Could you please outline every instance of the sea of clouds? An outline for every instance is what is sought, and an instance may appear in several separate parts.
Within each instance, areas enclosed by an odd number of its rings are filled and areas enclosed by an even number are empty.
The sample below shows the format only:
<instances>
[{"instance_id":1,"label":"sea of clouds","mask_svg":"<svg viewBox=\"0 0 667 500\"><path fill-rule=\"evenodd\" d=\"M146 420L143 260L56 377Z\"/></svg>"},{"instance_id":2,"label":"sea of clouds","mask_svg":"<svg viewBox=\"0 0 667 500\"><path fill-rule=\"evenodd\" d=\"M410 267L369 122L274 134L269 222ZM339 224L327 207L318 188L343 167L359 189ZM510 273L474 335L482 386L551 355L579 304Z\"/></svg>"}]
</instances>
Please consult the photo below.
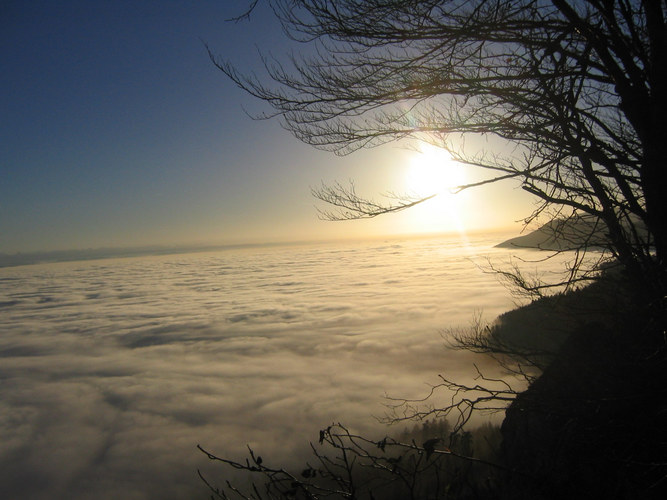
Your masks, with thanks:
<instances>
[{"instance_id":1,"label":"sea of clouds","mask_svg":"<svg viewBox=\"0 0 667 500\"><path fill-rule=\"evenodd\" d=\"M195 448L197 444L225 457L244 458L247 443L273 463L283 464L304 456L309 440L316 440L318 430L338 420L362 432L373 432L385 410L383 396L423 397L440 373L462 378L474 376L472 354L446 349L442 332L451 327L466 326L480 310L487 321L514 306L513 298L493 274L484 273L485 255L497 264L507 261L507 251L491 248L498 239L433 239L236 249L215 252L32 265L0 269L0 497L30 499L148 499L207 498L206 488L196 476L199 467L215 480L220 471Z\"/></svg>"}]
</instances>

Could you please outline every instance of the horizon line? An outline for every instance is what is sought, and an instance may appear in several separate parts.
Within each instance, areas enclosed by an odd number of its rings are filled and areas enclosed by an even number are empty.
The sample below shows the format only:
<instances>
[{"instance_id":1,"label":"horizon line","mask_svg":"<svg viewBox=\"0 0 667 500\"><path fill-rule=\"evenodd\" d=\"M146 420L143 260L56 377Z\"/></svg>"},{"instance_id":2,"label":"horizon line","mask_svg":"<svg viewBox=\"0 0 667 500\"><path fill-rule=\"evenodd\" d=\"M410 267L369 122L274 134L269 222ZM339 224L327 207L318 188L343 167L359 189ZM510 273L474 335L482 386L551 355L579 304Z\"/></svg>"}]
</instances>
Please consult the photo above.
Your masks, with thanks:
<instances>
[{"instance_id":1,"label":"horizon line","mask_svg":"<svg viewBox=\"0 0 667 500\"><path fill-rule=\"evenodd\" d=\"M110 258L127 258L154 255L170 255L182 253L195 253L218 250L303 245L361 241L384 239L412 239L460 236L460 232L454 231L431 233L409 233L361 236L342 238L329 238L286 240L277 240L261 242L219 243L167 244L150 244L134 246L109 246L65 249L6 252L0 252L0 268L48 263L65 262L84 260L100 260ZM510 232L510 228L478 230L465 233L467 235L492 234Z\"/></svg>"}]
</instances>

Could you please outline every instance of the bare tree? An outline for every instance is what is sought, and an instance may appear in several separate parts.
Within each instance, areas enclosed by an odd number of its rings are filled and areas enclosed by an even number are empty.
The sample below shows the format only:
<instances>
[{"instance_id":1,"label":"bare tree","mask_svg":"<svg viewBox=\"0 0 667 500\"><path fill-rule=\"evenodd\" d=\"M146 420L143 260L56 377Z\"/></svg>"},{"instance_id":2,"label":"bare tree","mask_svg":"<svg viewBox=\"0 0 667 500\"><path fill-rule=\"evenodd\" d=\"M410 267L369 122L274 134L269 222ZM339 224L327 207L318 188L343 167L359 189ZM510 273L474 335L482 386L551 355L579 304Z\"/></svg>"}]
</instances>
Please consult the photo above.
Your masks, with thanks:
<instances>
[{"instance_id":1,"label":"bare tree","mask_svg":"<svg viewBox=\"0 0 667 500\"><path fill-rule=\"evenodd\" d=\"M586 436L591 462L613 455L611 436L626 438L636 429L642 430L641 440L627 440L634 453L622 455L618 461L655 467L658 483L667 477L664 453L653 445L651 431L665 441L664 420L664 390L647 382L664 379L667 368L667 223L667 158L665 117L667 109L667 0L286 0L253 0L235 21L252 21L253 11L263 3L272 8L288 37L305 48L282 58L264 55L264 75L245 72L208 49L213 63L243 90L268 104L270 109L257 118L276 118L302 142L341 155L395 141L423 141L447 149L454 160L487 173L481 181L457 188L461 190L512 178L539 201L525 223L546 219L569 250L577 250L566 281L573 284L587 278L606 259L598 259L592 267L582 265L587 248L604 246L621 269L606 274L609 289L619 290L624 300L604 302L621 306L620 322L600 323L593 330L565 345L568 354L549 366L556 353L506 342L506 338L490 335L483 325L458 338L458 347L495 356L509 369L529 383L548 365L552 374L534 384L538 390L522 393L513 408L514 428L522 432L522 418L540 432L548 430L554 444L569 431L571 451L549 463L561 466L574 456L581 436ZM457 428L466 423L475 409L501 410L517 397L517 390L479 374L480 384L464 385L443 377L433 391L445 390L454 397L436 406L424 406L430 399L392 401L395 421L457 414ZM388 204L359 196L351 183L314 188L313 195L335 208L320 214L330 220L372 217L409 208L428 199L390 195ZM374 442L351 434L342 426L337 434L326 434L342 456L362 455L373 467L386 462L365 451ZM537 296L549 285L530 281L515 270L500 273L525 293ZM473 150L466 137L493 137L494 150ZM391 445L431 458L430 446L391 441ZM239 468L268 473L254 458ZM554 402L562 418L554 423L540 415L555 415ZM607 420L621 423L595 435ZM343 489L345 497L356 498L355 490ZM544 443L532 436L532 445L538 450ZM346 484L340 475L332 477L336 485ZM620 373L614 367L621 364L632 368ZM528 456L524 470L533 470ZM598 477L609 471L594 469Z\"/></svg>"},{"instance_id":2,"label":"bare tree","mask_svg":"<svg viewBox=\"0 0 667 500\"><path fill-rule=\"evenodd\" d=\"M488 171L487 179L474 185L513 178L542 202L527 221L542 214L570 218L585 214L604 223L611 251L654 298L665 297L667 241L665 234L667 178L664 117L667 110L667 32L665 22L667 2L659 0L574 0L426 0L267 0L290 38L307 46L302 55L264 58L265 76L248 75L209 50L213 62L241 88L272 106L263 117L276 117L301 141L342 155L395 140L415 138L447 148L456 161ZM315 189L315 196L342 209L328 218L368 217L413 206L420 200L409 199L385 205L367 201L340 185ZM506 155L460 147L459 136L492 135L505 144ZM256 0L241 17L251 19Z\"/></svg>"}]
</instances>

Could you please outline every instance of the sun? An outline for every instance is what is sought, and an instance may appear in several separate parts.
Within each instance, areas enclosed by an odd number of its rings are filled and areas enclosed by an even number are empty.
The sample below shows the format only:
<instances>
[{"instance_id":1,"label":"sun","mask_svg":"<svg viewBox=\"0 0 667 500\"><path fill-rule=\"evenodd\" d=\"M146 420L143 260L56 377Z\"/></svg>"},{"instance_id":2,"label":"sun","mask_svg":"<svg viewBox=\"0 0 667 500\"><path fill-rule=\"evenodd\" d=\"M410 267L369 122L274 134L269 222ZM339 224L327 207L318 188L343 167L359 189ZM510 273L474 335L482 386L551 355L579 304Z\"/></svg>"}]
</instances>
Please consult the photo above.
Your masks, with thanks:
<instances>
[{"instance_id":1,"label":"sun","mask_svg":"<svg viewBox=\"0 0 667 500\"><path fill-rule=\"evenodd\" d=\"M412 224L414 229L418 231L435 232L445 232L456 231L460 233L465 233L465 218L463 214L462 201L463 196L456 193L456 188L466 184L466 177L463 165L454 161L446 150L425 144L412 157L407 168L404 181L407 194L416 197L436 196L432 199L417 207L412 214Z\"/></svg>"},{"instance_id":2,"label":"sun","mask_svg":"<svg viewBox=\"0 0 667 500\"><path fill-rule=\"evenodd\" d=\"M466 183L463 167L452 159L450 155L446 150L425 144L413 156L406 174L406 186L408 191L419 196L427 196L434 194L441 196L451 196L456 188Z\"/></svg>"}]
</instances>

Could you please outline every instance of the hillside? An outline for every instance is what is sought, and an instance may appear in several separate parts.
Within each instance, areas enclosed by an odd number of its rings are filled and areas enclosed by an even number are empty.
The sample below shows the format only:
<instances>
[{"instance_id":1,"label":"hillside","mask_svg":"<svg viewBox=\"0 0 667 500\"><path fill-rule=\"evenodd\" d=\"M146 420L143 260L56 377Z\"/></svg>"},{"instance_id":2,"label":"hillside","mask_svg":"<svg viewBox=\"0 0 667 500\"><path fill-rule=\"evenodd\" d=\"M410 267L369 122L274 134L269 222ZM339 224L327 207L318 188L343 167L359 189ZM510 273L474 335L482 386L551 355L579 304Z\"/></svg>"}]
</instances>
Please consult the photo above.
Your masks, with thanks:
<instances>
[{"instance_id":1,"label":"hillside","mask_svg":"<svg viewBox=\"0 0 667 500\"><path fill-rule=\"evenodd\" d=\"M573 250L584 247L604 247L608 245L608 241L604 225L598 219L591 217L582 217L574 220L566 219L555 219L537 229L525 235L509 239L497 245L496 248L530 248L554 251L560 251Z\"/></svg>"}]
</instances>

